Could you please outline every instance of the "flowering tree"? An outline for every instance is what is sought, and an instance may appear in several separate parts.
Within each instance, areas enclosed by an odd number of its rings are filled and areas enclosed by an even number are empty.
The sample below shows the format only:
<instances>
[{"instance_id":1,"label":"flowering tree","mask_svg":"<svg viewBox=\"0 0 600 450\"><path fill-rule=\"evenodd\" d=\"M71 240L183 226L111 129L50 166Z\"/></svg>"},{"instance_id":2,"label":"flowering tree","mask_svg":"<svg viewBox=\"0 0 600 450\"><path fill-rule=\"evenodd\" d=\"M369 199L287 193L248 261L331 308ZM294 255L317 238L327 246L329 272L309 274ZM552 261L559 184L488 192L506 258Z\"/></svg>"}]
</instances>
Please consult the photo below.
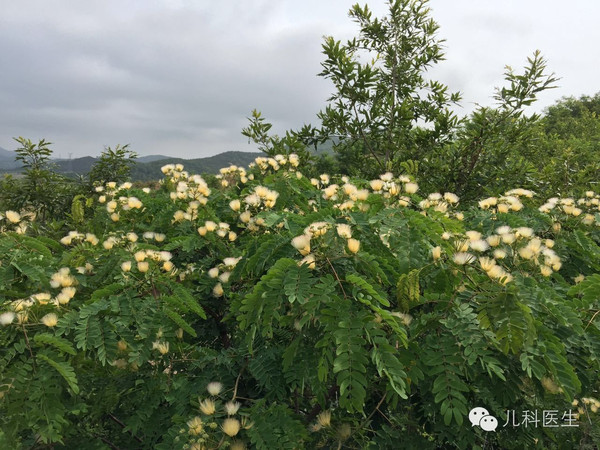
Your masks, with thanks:
<instances>
[{"instance_id":1,"label":"flowering tree","mask_svg":"<svg viewBox=\"0 0 600 450\"><path fill-rule=\"evenodd\" d=\"M31 235L30 219L17 211L3 212L0 218L0 337L4 349L0 357L1 444L4 448L37 447L62 442L66 447L90 443L90 447L135 448L360 448L433 447L494 445L503 448L524 448L536 439L539 445L597 445L600 335L598 324L600 281L600 194L590 191L580 199L555 197L544 201L526 189L514 189L501 196L482 199L476 207L461 208L459 197L449 192L422 193L412 177L388 172L369 180L325 174L311 180L303 176L298 157L292 154L257 159L252 169L224 167L212 186L180 165L165 166L160 189L134 189L130 183L105 183L89 200L94 204L77 228L60 234ZM577 427L512 427L515 411L561 411ZM469 410L482 406L500 422L495 434L470 423Z\"/></svg>"}]
</instances>

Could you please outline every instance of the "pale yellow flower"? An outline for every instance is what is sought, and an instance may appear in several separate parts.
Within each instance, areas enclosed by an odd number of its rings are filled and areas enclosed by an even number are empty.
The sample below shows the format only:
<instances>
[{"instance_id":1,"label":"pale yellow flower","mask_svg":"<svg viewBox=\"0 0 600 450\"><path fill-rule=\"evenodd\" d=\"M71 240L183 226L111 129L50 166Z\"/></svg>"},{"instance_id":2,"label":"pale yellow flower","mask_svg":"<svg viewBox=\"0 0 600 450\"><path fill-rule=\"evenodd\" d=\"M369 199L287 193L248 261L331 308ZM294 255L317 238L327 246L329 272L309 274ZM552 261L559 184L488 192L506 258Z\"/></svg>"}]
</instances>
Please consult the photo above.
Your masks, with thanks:
<instances>
[{"instance_id":1,"label":"pale yellow flower","mask_svg":"<svg viewBox=\"0 0 600 450\"><path fill-rule=\"evenodd\" d=\"M231 272L223 272L223 273L219 275L219 280L223 283L227 283L231 274Z\"/></svg>"},{"instance_id":2,"label":"pale yellow flower","mask_svg":"<svg viewBox=\"0 0 600 450\"><path fill-rule=\"evenodd\" d=\"M16 316L14 312L10 311L0 314L0 325L5 326L11 324L14 320Z\"/></svg>"},{"instance_id":3,"label":"pale yellow flower","mask_svg":"<svg viewBox=\"0 0 600 450\"><path fill-rule=\"evenodd\" d=\"M210 399L205 399L204 401L200 402L200 403L199 407L203 414L207 415L211 415L215 413L216 411L216 407L214 401Z\"/></svg>"},{"instance_id":4,"label":"pale yellow flower","mask_svg":"<svg viewBox=\"0 0 600 450\"><path fill-rule=\"evenodd\" d=\"M418 190L418 185L415 183L406 183L404 186L405 192L409 194L413 194L417 192Z\"/></svg>"},{"instance_id":5,"label":"pale yellow flower","mask_svg":"<svg viewBox=\"0 0 600 450\"><path fill-rule=\"evenodd\" d=\"M224 433L231 437L237 435L240 429L240 422L236 419L232 418L228 418L224 420L222 427Z\"/></svg>"},{"instance_id":6,"label":"pale yellow flower","mask_svg":"<svg viewBox=\"0 0 600 450\"><path fill-rule=\"evenodd\" d=\"M42 323L48 327L52 327L56 326L58 322L58 318L56 314L52 313L49 313L44 316L40 319L41 323Z\"/></svg>"},{"instance_id":7,"label":"pale yellow flower","mask_svg":"<svg viewBox=\"0 0 600 450\"><path fill-rule=\"evenodd\" d=\"M490 258L484 257L480 257L479 260L481 266L483 270L487 272L491 270L492 270L492 268L496 266L495 261L495 260Z\"/></svg>"},{"instance_id":8,"label":"pale yellow flower","mask_svg":"<svg viewBox=\"0 0 600 450\"><path fill-rule=\"evenodd\" d=\"M483 252L489 248L489 245L487 241L480 239L476 240L474 240L469 243L470 248L475 251L479 252Z\"/></svg>"},{"instance_id":9,"label":"pale yellow flower","mask_svg":"<svg viewBox=\"0 0 600 450\"><path fill-rule=\"evenodd\" d=\"M300 264L298 265L307 264L309 269L314 270L316 267L315 258L314 254L308 254L297 264Z\"/></svg>"},{"instance_id":10,"label":"pale yellow flower","mask_svg":"<svg viewBox=\"0 0 600 450\"><path fill-rule=\"evenodd\" d=\"M331 424L331 411L327 410L326 411L322 411L317 417L317 421L321 427L329 427Z\"/></svg>"},{"instance_id":11,"label":"pale yellow flower","mask_svg":"<svg viewBox=\"0 0 600 450\"><path fill-rule=\"evenodd\" d=\"M305 234L294 237L291 242L292 246L295 248L304 256L308 255L310 252L310 242L311 238L309 234Z\"/></svg>"},{"instance_id":12,"label":"pale yellow flower","mask_svg":"<svg viewBox=\"0 0 600 450\"><path fill-rule=\"evenodd\" d=\"M203 428L203 422L201 418L197 416L188 421L187 423L190 435L198 435L202 432Z\"/></svg>"},{"instance_id":13,"label":"pale yellow flower","mask_svg":"<svg viewBox=\"0 0 600 450\"><path fill-rule=\"evenodd\" d=\"M337 233L340 237L348 239L352 237L351 234L351 229L350 225L346 224L338 224L336 228L337 229Z\"/></svg>"},{"instance_id":14,"label":"pale yellow flower","mask_svg":"<svg viewBox=\"0 0 600 450\"><path fill-rule=\"evenodd\" d=\"M210 395L215 396L220 395L218 394L222 391L223 387L222 383L218 382L210 382L206 387L206 388Z\"/></svg>"},{"instance_id":15,"label":"pale yellow flower","mask_svg":"<svg viewBox=\"0 0 600 450\"><path fill-rule=\"evenodd\" d=\"M214 296L218 297L221 297L224 293L224 291L221 283L217 283L214 287L212 291Z\"/></svg>"},{"instance_id":16,"label":"pale yellow flower","mask_svg":"<svg viewBox=\"0 0 600 450\"><path fill-rule=\"evenodd\" d=\"M502 203L497 205L497 209L499 213L508 213L508 212L510 209L509 205Z\"/></svg>"},{"instance_id":17,"label":"pale yellow flower","mask_svg":"<svg viewBox=\"0 0 600 450\"><path fill-rule=\"evenodd\" d=\"M475 261L476 257L473 255L469 253L463 252L458 252L454 254L453 259L456 264L463 265L468 264L474 261Z\"/></svg>"},{"instance_id":18,"label":"pale yellow flower","mask_svg":"<svg viewBox=\"0 0 600 450\"><path fill-rule=\"evenodd\" d=\"M441 252L442 250L440 246L437 246L432 249L432 256L434 260L434 261L439 259L441 256Z\"/></svg>"},{"instance_id":19,"label":"pale yellow flower","mask_svg":"<svg viewBox=\"0 0 600 450\"><path fill-rule=\"evenodd\" d=\"M492 236L488 236L486 240L490 246L495 247L499 245L501 241L501 237L498 235L490 235Z\"/></svg>"},{"instance_id":20,"label":"pale yellow flower","mask_svg":"<svg viewBox=\"0 0 600 450\"><path fill-rule=\"evenodd\" d=\"M357 239L349 238L347 242L348 248L351 253L356 253L359 251L360 247L360 241L356 240Z\"/></svg>"},{"instance_id":21,"label":"pale yellow flower","mask_svg":"<svg viewBox=\"0 0 600 450\"><path fill-rule=\"evenodd\" d=\"M149 263L146 261L139 261L137 265L138 270L143 273L147 272L149 269Z\"/></svg>"},{"instance_id":22,"label":"pale yellow flower","mask_svg":"<svg viewBox=\"0 0 600 450\"><path fill-rule=\"evenodd\" d=\"M228 415L235 415L238 411L240 407L240 403L231 401L225 404L225 410Z\"/></svg>"}]
</instances>

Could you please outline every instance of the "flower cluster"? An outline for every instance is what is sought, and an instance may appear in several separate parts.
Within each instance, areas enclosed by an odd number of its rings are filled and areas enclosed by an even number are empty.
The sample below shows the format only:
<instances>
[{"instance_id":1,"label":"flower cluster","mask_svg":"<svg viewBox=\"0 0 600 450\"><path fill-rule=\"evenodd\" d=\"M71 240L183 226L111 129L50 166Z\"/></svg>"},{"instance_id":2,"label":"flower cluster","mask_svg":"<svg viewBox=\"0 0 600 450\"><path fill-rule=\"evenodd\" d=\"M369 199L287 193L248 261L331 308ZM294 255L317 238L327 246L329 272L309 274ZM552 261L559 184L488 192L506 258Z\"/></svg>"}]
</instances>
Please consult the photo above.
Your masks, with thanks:
<instances>
[{"instance_id":1,"label":"flower cluster","mask_svg":"<svg viewBox=\"0 0 600 450\"><path fill-rule=\"evenodd\" d=\"M441 193L430 193L427 198L422 200L418 205L424 212L432 207L434 211L442 212L446 217L450 217L449 207L457 205L459 201L459 198L455 193L447 192L442 195ZM459 220L463 220L464 216L461 212L457 212L452 215ZM408 202L401 199L401 206L407 206Z\"/></svg>"},{"instance_id":2,"label":"flower cluster","mask_svg":"<svg viewBox=\"0 0 600 450\"><path fill-rule=\"evenodd\" d=\"M479 201L479 207L485 210L489 210L493 212L502 213L507 213L510 211L519 211L523 208L523 204L520 199L518 194L521 194L527 197L533 196L532 191L520 190L512 190L507 192L504 196L496 197L490 197Z\"/></svg>"},{"instance_id":3,"label":"flower cluster","mask_svg":"<svg viewBox=\"0 0 600 450\"><path fill-rule=\"evenodd\" d=\"M224 293L223 284L228 282L232 271L241 259L242 257L229 257L224 259L222 264L212 268L207 272L210 278L214 279L218 278L219 282L213 287L213 295L217 297L221 297Z\"/></svg>"},{"instance_id":4,"label":"flower cluster","mask_svg":"<svg viewBox=\"0 0 600 450\"><path fill-rule=\"evenodd\" d=\"M462 234L454 235L448 232L443 233L442 239L447 240L453 239L454 248L453 261L458 265L466 265L471 264L478 260L481 268L491 278L506 284L513 280L513 276L497 261L510 258L514 261L519 260L530 263L537 267L542 276L547 277L560 270L562 264L560 258L553 249L554 241L550 239L543 240L535 235L533 229L526 227L512 228L508 226L501 226L495 229L495 233L484 238L480 232L472 230ZM432 251L433 260L438 260L441 256L441 247L435 247Z\"/></svg>"},{"instance_id":5,"label":"flower cluster","mask_svg":"<svg viewBox=\"0 0 600 450\"><path fill-rule=\"evenodd\" d=\"M597 413L600 409L600 402L598 399L590 397L582 397L581 402L577 399L573 400L572 406L578 407L578 413L583 416L588 410L587 406L592 413Z\"/></svg>"},{"instance_id":6,"label":"flower cluster","mask_svg":"<svg viewBox=\"0 0 600 450\"><path fill-rule=\"evenodd\" d=\"M237 184L237 179L243 184L248 183L248 180L254 180L254 175L252 174L248 175L246 171L243 167L239 167L235 165L230 166L225 168L221 168L220 173L216 175L216 179L220 180L221 186L226 187Z\"/></svg>"},{"instance_id":7,"label":"flower cluster","mask_svg":"<svg viewBox=\"0 0 600 450\"><path fill-rule=\"evenodd\" d=\"M41 292L33 294L28 297L14 300L8 303L9 311L0 314L0 325L9 325L16 319L18 323L24 323L28 322L30 309L35 306L42 305L40 306L51 305L57 307L68 304L77 292L75 286L77 283L76 279L72 276L68 267L63 267L51 276L50 285L53 289L61 289L53 298L51 292ZM55 326L59 318L53 313L49 313L39 321L49 327Z\"/></svg>"},{"instance_id":8,"label":"flower cluster","mask_svg":"<svg viewBox=\"0 0 600 450\"><path fill-rule=\"evenodd\" d=\"M99 240L94 233L82 233L75 231L70 231L67 235L61 238L60 242L64 245L71 245L76 242L85 242L89 243L95 247L99 242Z\"/></svg>"},{"instance_id":9,"label":"flower cluster","mask_svg":"<svg viewBox=\"0 0 600 450\"><path fill-rule=\"evenodd\" d=\"M215 232L215 234L221 238L227 238L231 243L237 239L237 233L230 230L230 225L224 222L217 223L213 221L205 221L204 225L198 228L197 230L200 236L204 237L209 233Z\"/></svg>"},{"instance_id":10,"label":"flower cluster","mask_svg":"<svg viewBox=\"0 0 600 450\"><path fill-rule=\"evenodd\" d=\"M212 440L223 442L224 439L239 437L241 430L247 430L253 427L254 423L249 421L247 416L243 415L238 418L238 416L241 404L233 399L229 401L223 402L220 398L223 388L222 382L211 382L205 387L210 397L207 398L198 397L198 407L200 414L193 417L186 422L187 429L183 428L178 431L181 436L187 435L189 447L187 448L196 449L205 448L204 445ZM228 448L240 450L244 449L245 445L239 440L228 442Z\"/></svg>"},{"instance_id":11,"label":"flower cluster","mask_svg":"<svg viewBox=\"0 0 600 450\"><path fill-rule=\"evenodd\" d=\"M304 229L304 233L291 239L291 245L304 257L298 265L307 264L310 269L316 268L315 256L311 251L311 241L315 240L325 235L329 230L333 228L333 224L323 221L319 221L311 224ZM335 227L337 236L346 239L346 248L350 253L355 254L360 250L360 241L356 239L352 238L352 231L350 225L346 224L337 224Z\"/></svg>"},{"instance_id":12,"label":"flower cluster","mask_svg":"<svg viewBox=\"0 0 600 450\"><path fill-rule=\"evenodd\" d=\"M6 229L13 229L19 234L25 234L27 230L28 226L28 221L34 221L36 216L35 212L19 212L11 210L8 210L3 213L0 213L0 224L4 221L4 225L0 225L0 233Z\"/></svg>"},{"instance_id":13,"label":"flower cluster","mask_svg":"<svg viewBox=\"0 0 600 450\"><path fill-rule=\"evenodd\" d=\"M396 178L394 176L391 172L387 172L387 173L380 175L379 179L371 180L369 183L373 193L382 195L386 198L394 198L400 196L400 206L407 206L403 203L409 204L410 199L404 195L411 195L416 193L419 188L417 184L412 181L407 175L402 175Z\"/></svg>"},{"instance_id":14,"label":"flower cluster","mask_svg":"<svg viewBox=\"0 0 600 450\"><path fill-rule=\"evenodd\" d=\"M122 196L116 197L119 191L131 189L133 183L127 182L120 184L122 185L117 186L116 182L107 182L106 187L100 186L96 187L95 191L100 194L98 198L99 203L106 204L106 209L113 221L116 222L120 220L120 213L123 211L127 211L135 209L142 209L143 203L137 197L131 196Z\"/></svg>"},{"instance_id":15,"label":"flower cluster","mask_svg":"<svg viewBox=\"0 0 600 450\"><path fill-rule=\"evenodd\" d=\"M338 202L333 205L335 209L344 210L352 210L358 201L358 208L363 211L368 210L369 205L363 202L367 200L370 193L367 189L360 189L349 181L346 176L341 178L344 183L341 187L337 184L330 184L326 187L322 189L322 195L323 199Z\"/></svg>"},{"instance_id":16,"label":"flower cluster","mask_svg":"<svg viewBox=\"0 0 600 450\"><path fill-rule=\"evenodd\" d=\"M179 164L167 164L160 169L167 178L161 181L167 184L171 190L170 195L171 200L182 200L186 199L198 201L202 205L206 205L211 192L205 180L199 175L191 175L186 171L183 170L183 165Z\"/></svg>"},{"instance_id":17,"label":"flower cluster","mask_svg":"<svg viewBox=\"0 0 600 450\"><path fill-rule=\"evenodd\" d=\"M274 207L276 203L277 198L279 197L279 193L273 190L271 190L263 186L256 186L251 194L247 195L244 199L244 203L247 205L246 210L250 208L254 210L259 210L270 209Z\"/></svg>"},{"instance_id":18,"label":"flower cluster","mask_svg":"<svg viewBox=\"0 0 600 450\"><path fill-rule=\"evenodd\" d=\"M136 251L133 255L137 268L140 273L147 273L150 269L150 262L154 262L157 267L159 265L162 270L169 273L173 273L174 265L171 261L172 257L171 253L167 251L158 251L150 249ZM133 267L133 263L130 259L121 263L121 268L123 272L130 272Z\"/></svg>"},{"instance_id":19,"label":"flower cluster","mask_svg":"<svg viewBox=\"0 0 600 450\"><path fill-rule=\"evenodd\" d=\"M548 199L546 203L539 207L539 211L545 213L554 215L558 218L562 217L579 217L582 223L586 225L595 225L600 226L600 220L597 220L595 215L600 211L600 195L592 191L587 191L583 197L576 200L570 197L564 198L555 197Z\"/></svg>"},{"instance_id":20,"label":"flower cluster","mask_svg":"<svg viewBox=\"0 0 600 450\"><path fill-rule=\"evenodd\" d=\"M257 167L263 175L270 171L277 171L283 168L288 168L288 170L293 171L299 166L299 158L297 154L293 153L287 156L285 155L278 154L273 157L257 157L254 162L249 165L250 168Z\"/></svg>"}]
</instances>

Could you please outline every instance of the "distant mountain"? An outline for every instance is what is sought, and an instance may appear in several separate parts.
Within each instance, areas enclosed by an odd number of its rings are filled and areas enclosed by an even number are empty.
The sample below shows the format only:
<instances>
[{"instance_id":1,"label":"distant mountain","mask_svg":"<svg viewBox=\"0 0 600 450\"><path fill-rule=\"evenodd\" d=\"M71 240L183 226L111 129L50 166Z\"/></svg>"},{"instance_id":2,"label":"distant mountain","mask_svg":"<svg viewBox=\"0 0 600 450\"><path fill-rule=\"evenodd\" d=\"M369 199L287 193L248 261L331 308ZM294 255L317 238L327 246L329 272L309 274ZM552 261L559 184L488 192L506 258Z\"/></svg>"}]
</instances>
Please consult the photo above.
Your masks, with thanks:
<instances>
[{"instance_id":1,"label":"distant mountain","mask_svg":"<svg viewBox=\"0 0 600 450\"><path fill-rule=\"evenodd\" d=\"M200 174L205 173L218 173L219 169L233 164L245 167L257 157L263 153L255 153L230 151L204 158L190 159L174 158L163 155L151 155L138 158L130 176L134 181L143 180L156 180L162 177L161 167L167 164L183 164L187 172ZM87 156L82 158L64 159L53 159L54 170L65 175L85 175L90 171L97 158ZM21 165L14 160L14 153L0 148L0 171L13 172L19 172Z\"/></svg>"},{"instance_id":2,"label":"distant mountain","mask_svg":"<svg viewBox=\"0 0 600 450\"><path fill-rule=\"evenodd\" d=\"M58 167L57 172L65 174L86 174L90 171L92 166L97 160L97 158L87 156L85 157L69 159L53 160L54 165Z\"/></svg>"},{"instance_id":3,"label":"distant mountain","mask_svg":"<svg viewBox=\"0 0 600 450\"><path fill-rule=\"evenodd\" d=\"M22 165L18 162L14 160L16 155L14 151L10 151L0 147L0 171L4 170L7 171L11 171L19 168Z\"/></svg>"},{"instance_id":4,"label":"distant mountain","mask_svg":"<svg viewBox=\"0 0 600 450\"><path fill-rule=\"evenodd\" d=\"M15 156L15 153L12 151L7 150L1 147L0 148L0 160L4 161L5 160L14 160Z\"/></svg>"},{"instance_id":5,"label":"distant mountain","mask_svg":"<svg viewBox=\"0 0 600 450\"><path fill-rule=\"evenodd\" d=\"M171 157L163 155L147 155L149 156L144 156L137 158L137 162L140 163L147 163L171 158Z\"/></svg>"}]
</instances>

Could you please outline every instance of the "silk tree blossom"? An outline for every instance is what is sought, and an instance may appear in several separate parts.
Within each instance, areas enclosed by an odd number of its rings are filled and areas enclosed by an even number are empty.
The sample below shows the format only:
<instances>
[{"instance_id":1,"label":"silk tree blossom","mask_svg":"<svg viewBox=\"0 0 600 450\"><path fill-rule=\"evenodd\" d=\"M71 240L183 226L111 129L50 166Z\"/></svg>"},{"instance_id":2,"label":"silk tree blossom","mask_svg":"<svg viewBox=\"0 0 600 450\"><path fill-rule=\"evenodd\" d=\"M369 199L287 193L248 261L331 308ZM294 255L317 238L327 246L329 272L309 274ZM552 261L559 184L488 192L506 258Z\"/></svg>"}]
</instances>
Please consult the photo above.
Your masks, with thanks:
<instances>
[{"instance_id":1,"label":"silk tree blossom","mask_svg":"<svg viewBox=\"0 0 600 450\"><path fill-rule=\"evenodd\" d=\"M465 232L465 234L469 239L471 241L476 241L481 239L481 233L477 231L472 230L470 231Z\"/></svg>"},{"instance_id":2,"label":"silk tree blossom","mask_svg":"<svg viewBox=\"0 0 600 450\"><path fill-rule=\"evenodd\" d=\"M219 297L223 296L224 292L223 288L221 283L220 282L216 284L213 289L212 292L215 297Z\"/></svg>"},{"instance_id":3,"label":"silk tree blossom","mask_svg":"<svg viewBox=\"0 0 600 450\"><path fill-rule=\"evenodd\" d=\"M374 192L379 192L383 190L384 184L385 184L383 180L379 179L375 179L377 180L371 180L369 184Z\"/></svg>"},{"instance_id":4,"label":"silk tree blossom","mask_svg":"<svg viewBox=\"0 0 600 450\"><path fill-rule=\"evenodd\" d=\"M5 211L5 216L8 221L12 223L19 223L21 220L21 215L17 212L12 210L9 210Z\"/></svg>"},{"instance_id":5,"label":"silk tree blossom","mask_svg":"<svg viewBox=\"0 0 600 450\"><path fill-rule=\"evenodd\" d=\"M491 247L496 247L500 244L501 240L501 237L498 235L491 235L486 238L486 239L488 243Z\"/></svg>"},{"instance_id":6,"label":"silk tree blossom","mask_svg":"<svg viewBox=\"0 0 600 450\"><path fill-rule=\"evenodd\" d=\"M352 236L351 229L350 225L346 224L338 224L336 228L337 232L337 234L341 237L346 239L350 239Z\"/></svg>"},{"instance_id":7,"label":"silk tree blossom","mask_svg":"<svg viewBox=\"0 0 600 450\"><path fill-rule=\"evenodd\" d=\"M347 242L348 248L350 252L355 254L359 251L360 247L360 241L356 240L357 239L349 238Z\"/></svg>"},{"instance_id":8,"label":"silk tree blossom","mask_svg":"<svg viewBox=\"0 0 600 450\"><path fill-rule=\"evenodd\" d=\"M56 326L58 322L58 318L56 314L54 313L49 313L42 317L40 320L41 323L50 328Z\"/></svg>"},{"instance_id":9,"label":"silk tree blossom","mask_svg":"<svg viewBox=\"0 0 600 450\"><path fill-rule=\"evenodd\" d=\"M311 235L304 234L294 237L291 242L292 246L295 248L304 256L308 255L310 252L310 245Z\"/></svg>"},{"instance_id":10,"label":"silk tree blossom","mask_svg":"<svg viewBox=\"0 0 600 450\"><path fill-rule=\"evenodd\" d=\"M239 402L235 402L231 401L227 402L224 406L226 413L230 416L237 414L238 411L240 407L241 406Z\"/></svg>"},{"instance_id":11,"label":"silk tree blossom","mask_svg":"<svg viewBox=\"0 0 600 450\"><path fill-rule=\"evenodd\" d=\"M486 257L480 257L479 260L481 268L486 272L488 272L493 269L496 265L496 263L494 259Z\"/></svg>"},{"instance_id":12,"label":"silk tree blossom","mask_svg":"<svg viewBox=\"0 0 600 450\"><path fill-rule=\"evenodd\" d=\"M458 252L453 255L453 260L456 264L461 265L469 264L477 259L476 258L475 256L469 253L465 252Z\"/></svg>"},{"instance_id":13,"label":"silk tree blossom","mask_svg":"<svg viewBox=\"0 0 600 450\"><path fill-rule=\"evenodd\" d=\"M211 399L206 399L201 402L200 401L199 407L202 413L209 416L214 414L216 411L216 407L215 402Z\"/></svg>"},{"instance_id":14,"label":"silk tree blossom","mask_svg":"<svg viewBox=\"0 0 600 450\"><path fill-rule=\"evenodd\" d=\"M311 253L307 255L297 264L300 266L304 264L306 264L310 270L314 270L316 268L315 255Z\"/></svg>"},{"instance_id":15,"label":"silk tree blossom","mask_svg":"<svg viewBox=\"0 0 600 450\"><path fill-rule=\"evenodd\" d=\"M219 395L223 388L223 387L222 383L218 382L210 382L206 387L207 390L210 395L215 396Z\"/></svg>"},{"instance_id":16,"label":"silk tree blossom","mask_svg":"<svg viewBox=\"0 0 600 450\"><path fill-rule=\"evenodd\" d=\"M478 240L474 240L469 243L469 247L473 250L478 252L482 252L486 251L489 247L489 245L486 240L479 239Z\"/></svg>"},{"instance_id":17,"label":"silk tree blossom","mask_svg":"<svg viewBox=\"0 0 600 450\"><path fill-rule=\"evenodd\" d=\"M404 189L407 194L415 194L418 190L418 184L416 183L409 182L404 185Z\"/></svg>"},{"instance_id":18,"label":"silk tree blossom","mask_svg":"<svg viewBox=\"0 0 600 450\"><path fill-rule=\"evenodd\" d=\"M238 433L241 427L240 422L236 419L232 418L228 418L224 420L222 427L224 433L231 437L236 436Z\"/></svg>"},{"instance_id":19,"label":"silk tree blossom","mask_svg":"<svg viewBox=\"0 0 600 450\"><path fill-rule=\"evenodd\" d=\"M444 198L448 203L453 204L457 204L459 201L459 197L455 194L450 192L446 192L445 194L444 192Z\"/></svg>"},{"instance_id":20,"label":"silk tree blossom","mask_svg":"<svg viewBox=\"0 0 600 450\"><path fill-rule=\"evenodd\" d=\"M11 324L14 320L16 316L14 312L10 311L8 311L1 314L0 315L0 325L5 326Z\"/></svg>"},{"instance_id":21,"label":"silk tree blossom","mask_svg":"<svg viewBox=\"0 0 600 450\"><path fill-rule=\"evenodd\" d=\"M223 260L223 264L229 269L233 269L238 263L242 258L243 257L228 257Z\"/></svg>"}]
</instances>

